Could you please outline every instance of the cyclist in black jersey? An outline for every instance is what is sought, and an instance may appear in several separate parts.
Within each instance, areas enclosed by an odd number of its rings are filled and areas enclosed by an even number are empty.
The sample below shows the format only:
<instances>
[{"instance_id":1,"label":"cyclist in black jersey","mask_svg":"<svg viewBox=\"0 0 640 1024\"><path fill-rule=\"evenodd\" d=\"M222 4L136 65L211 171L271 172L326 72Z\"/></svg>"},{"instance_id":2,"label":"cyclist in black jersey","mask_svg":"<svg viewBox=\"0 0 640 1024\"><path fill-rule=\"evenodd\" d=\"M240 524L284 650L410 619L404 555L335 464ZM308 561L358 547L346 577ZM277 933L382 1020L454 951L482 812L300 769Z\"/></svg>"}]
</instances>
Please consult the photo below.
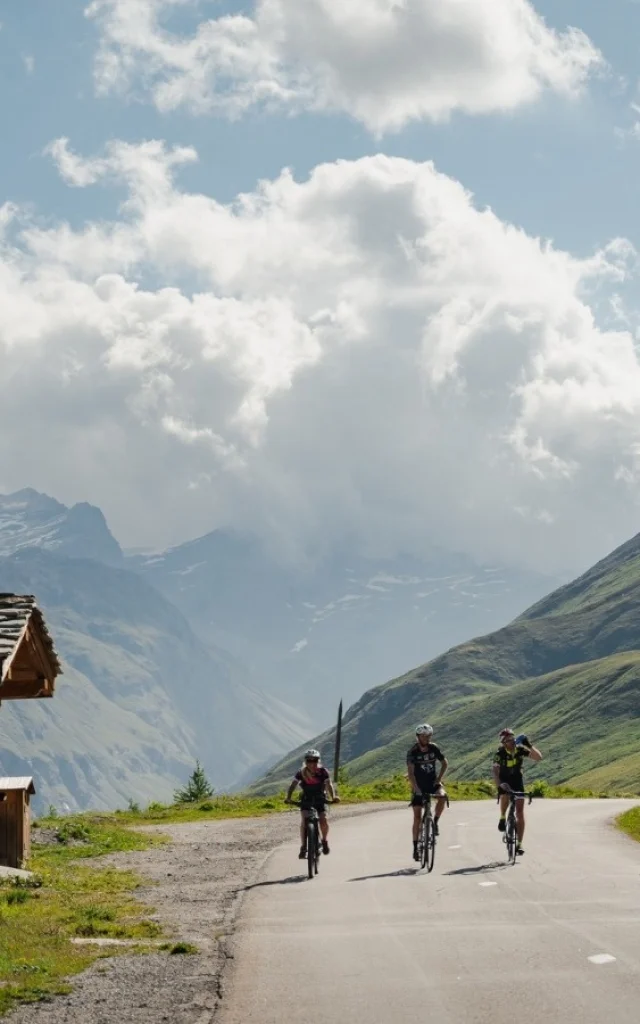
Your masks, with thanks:
<instances>
[{"instance_id":1,"label":"cyclist in black jersey","mask_svg":"<svg viewBox=\"0 0 640 1024\"><path fill-rule=\"evenodd\" d=\"M502 833L506 828L506 816L509 804L509 792L524 792L523 762L526 757L538 762L542 760L542 754L533 746L525 735L515 736L513 730L506 728L500 732L501 745L494 755L493 764L493 773L500 797L500 817L498 827ZM517 830L517 854L524 855L522 845L525 829L524 798L518 798L515 806Z\"/></svg>"},{"instance_id":2,"label":"cyclist in black jersey","mask_svg":"<svg viewBox=\"0 0 640 1024\"><path fill-rule=\"evenodd\" d=\"M407 753L407 766L408 776L412 791L413 824L412 831L414 860L419 860L418 841L422 812L422 796L428 794L437 797L434 818L434 834L439 835L439 820L446 804L446 794L441 781L448 768L448 761L438 746L432 742L433 730L429 724L422 724L416 728L416 741Z\"/></svg>"}]
</instances>

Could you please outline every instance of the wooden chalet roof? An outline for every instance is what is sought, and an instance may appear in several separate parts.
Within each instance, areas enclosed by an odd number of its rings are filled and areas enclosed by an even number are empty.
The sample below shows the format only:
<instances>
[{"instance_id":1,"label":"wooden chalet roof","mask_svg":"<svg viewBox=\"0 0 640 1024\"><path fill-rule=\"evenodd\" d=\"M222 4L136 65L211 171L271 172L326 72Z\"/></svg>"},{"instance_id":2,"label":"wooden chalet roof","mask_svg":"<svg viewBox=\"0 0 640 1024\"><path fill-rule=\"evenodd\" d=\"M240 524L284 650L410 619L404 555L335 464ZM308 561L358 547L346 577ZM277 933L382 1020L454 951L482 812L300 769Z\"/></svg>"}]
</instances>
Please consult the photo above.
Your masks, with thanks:
<instances>
[{"instance_id":1,"label":"wooden chalet roof","mask_svg":"<svg viewBox=\"0 0 640 1024\"><path fill-rule=\"evenodd\" d=\"M10 669L12 659L19 647L29 627L35 629L43 647L54 677L62 673L61 666L52 640L41 612L33 596L0 593L0 700L2 696L1 685L5 680Z\"/></svg>"},{"instance_id":2,"label":"wooden chalet roof","mask_svg":"<svg viewBox=\"0 0 640 1024\"><path fill-rule=\"evenodd\" d=\"M19 791L27 791L30 795L34 795L36 791L32 777L0 777L0 792Z\"/></svg>"}]
</instances>

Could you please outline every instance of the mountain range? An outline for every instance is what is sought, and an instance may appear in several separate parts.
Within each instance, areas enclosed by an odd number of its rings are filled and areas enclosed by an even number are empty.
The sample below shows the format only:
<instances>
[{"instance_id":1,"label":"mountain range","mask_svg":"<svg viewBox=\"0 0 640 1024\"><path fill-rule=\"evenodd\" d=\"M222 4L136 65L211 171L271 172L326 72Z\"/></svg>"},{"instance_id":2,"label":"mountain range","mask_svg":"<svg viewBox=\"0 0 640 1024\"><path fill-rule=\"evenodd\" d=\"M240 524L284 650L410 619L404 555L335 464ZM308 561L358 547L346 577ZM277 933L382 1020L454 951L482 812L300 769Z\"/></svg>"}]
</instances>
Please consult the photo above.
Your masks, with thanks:
<instances>
[{"instance_id":1,"label":"mountain range","mask_svg":"<svg viewBox=\"0 0 640 1024\"><path fill-rule=\"evenodd\" d=\"M38 805L74 809L121 806L131 800L169 799L177 782L186 780L198 757L217 788L226 788L265 765L307 734L311 723L303 714L251 686L247 671L240 661L197 636L184 616L136 572L132 571L99 510L85 504L69 509L33 490L0 498L0 590L36 595L65 666L53 701L5 702L0 710L0 773L36 776Z\"/></svg>"},{"instance_id":2,"label":"mountain range","mask_svg":"<svg viewBox=\"0 0 640 1024\"><path fill-rule=\"evenodd\" d=\"M366 558L338 549L317 562L291 565L271 554L256 540L225 531L218 531L160 554L133 557L129 563L183 613L200 636L242 659L257 686L305 712L318 728L333 722L339 700L354 701L375 682L382 682L402 669L437 654L467 637L501 625L553 587L555 579L499 565L479 565L465 555L435 551L426 559L405 556L383 559Z\"/></svg>"},{"instance_id":3,"label":"mountain range","mask_svg":"<svg viewBox=\"0 0 640 1024\"><path fill-rule=\"evenodd\" d=\"M490 778L491 755L498 745L498 731L506 725L526 732L543 753L545 761L531 768L529 776L589 789L640 792L640 534L572 582L552 592L504 628L458 646L402 676L366 692L345 714L341 757L352 781L372 780L400 772L417 723L428 720L436 729L436 738L450 760L452 777L462 779ZM256 791L267 792L281 789L299 763L302 748L298 748L255 784ZM313 740L330 764L333 754L334 732L326 731Z\"/></svg>"},{"instance_id":4,"label":"mountain range","mask_svg":"<svg viewBox=\"0 0 640 1024\"><path fill-rule=\"evenodd\" d=\"M549 590L554 582L547 577L498 565L479 565L467 556L435 550L428 558L368 559L345 550L335 550L318 562L293 565L270 552L256 539L222 529L159 553L123 552L100 510L84 502L70 507L29 488L0 498L0 590L34 593L44 611L66 667L53 702L5 703L0 711L0 771L37 774L41 801L74 808L117 805L129 800L166 799L199 757L217 788L236 788L254 779L283 754L332 721L339 698L354 702L366 689L406 666L434 655L469 636L498 626Z\"/></svg>"}]
</instances>

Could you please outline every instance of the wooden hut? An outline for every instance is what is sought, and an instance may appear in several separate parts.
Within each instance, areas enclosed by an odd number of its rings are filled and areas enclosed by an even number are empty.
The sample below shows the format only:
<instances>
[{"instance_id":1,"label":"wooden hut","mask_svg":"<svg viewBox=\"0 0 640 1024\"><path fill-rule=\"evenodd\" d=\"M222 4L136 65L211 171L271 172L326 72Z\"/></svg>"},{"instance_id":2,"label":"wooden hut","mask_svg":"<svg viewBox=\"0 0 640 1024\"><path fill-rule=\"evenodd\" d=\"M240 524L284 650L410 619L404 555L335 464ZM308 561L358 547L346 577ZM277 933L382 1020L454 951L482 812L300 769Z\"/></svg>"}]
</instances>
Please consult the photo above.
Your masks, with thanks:
<instances>
[{"instance_id":1,"label":"wooden hut","mask_svg":"<svg viewBox=\"0 0 640 1024\"><path fill-rule=\"evenodd\" d=\"M61 674L61 666L43 617L34 597L0 593L0 701L53 697L56 677ZM22 868L30 853L30 797L36 793L32 777L0 778L0 866Z\"/></svg>"},{"instance_id":2,"label":"wooden hut","mask_svg":"<svg viewBox=\"0 0 640 1024\"><path fill-rule=\"evenodd\" d=\"M19 869L24 866L30 856L30 797L36 793L32 777L0 778L0 865Z\"/></svg>"},{"instance_id":3,"label":"wooden hut","mask_svg":"<svg viewBox=\"0 0 640 1024\"><path fill-rule=\"evenodd\" d=\"M0 701L7 700L53 697L56 677L61 674L61 667L44 619L34 597L0 593Z\"/></svg>"}]
</instances>

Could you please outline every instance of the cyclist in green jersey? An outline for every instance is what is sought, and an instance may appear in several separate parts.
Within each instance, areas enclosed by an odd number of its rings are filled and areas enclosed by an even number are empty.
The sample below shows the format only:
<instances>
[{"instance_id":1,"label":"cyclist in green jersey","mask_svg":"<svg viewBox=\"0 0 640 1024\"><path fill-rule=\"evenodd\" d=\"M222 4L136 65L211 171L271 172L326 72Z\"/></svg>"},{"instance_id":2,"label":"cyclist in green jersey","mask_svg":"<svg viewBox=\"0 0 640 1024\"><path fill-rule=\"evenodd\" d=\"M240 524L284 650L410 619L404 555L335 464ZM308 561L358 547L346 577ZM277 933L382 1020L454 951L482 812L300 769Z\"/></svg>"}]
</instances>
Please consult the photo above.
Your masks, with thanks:
<instances>
[{"instance_id":1,"label":"cyclist in green jersey","mask_svg":"<svg viewBox=\"0 0 640 1024\"><path fill-rule=\"evenodd\" d=\"M493 776L500 795L500 816L498 827L502 833L506 828L506 817L509 804L509 792L524 792L523 763L526 757L538 762L542 760L542 754L530 742L526 735L515 736L513 730L506 728L500 732L501 745L494 755L493 764ZM517 854L524 855L522 845L525 829L524 798L517 798L515 807L517 830Z\"/></svg>"}]
</instances>

